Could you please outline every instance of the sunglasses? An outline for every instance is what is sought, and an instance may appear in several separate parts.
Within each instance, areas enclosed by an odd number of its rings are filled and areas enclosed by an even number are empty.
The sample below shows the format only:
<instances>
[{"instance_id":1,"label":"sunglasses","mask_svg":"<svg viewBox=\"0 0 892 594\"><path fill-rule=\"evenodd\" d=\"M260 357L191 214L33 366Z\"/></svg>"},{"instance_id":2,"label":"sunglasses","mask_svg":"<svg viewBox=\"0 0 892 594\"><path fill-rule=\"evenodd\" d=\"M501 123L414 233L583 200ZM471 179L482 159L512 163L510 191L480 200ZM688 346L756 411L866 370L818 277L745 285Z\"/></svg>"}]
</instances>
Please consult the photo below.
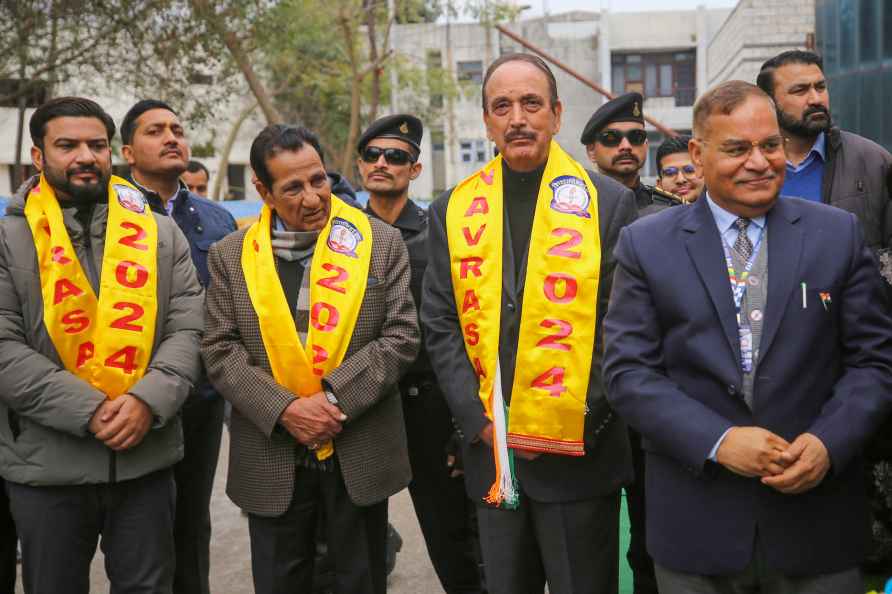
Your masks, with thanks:
<instances>
[{"instance_id":1,"label":"sunglasses","mask_svg":"<svg viewBox=\"0 0 892 594\"><path fill-rule=\"evenodd\" d=\"M680 168L672 166L668 167L662 169L661 173L661 177L676 177L679 172L683 173L686 178L692 176L696 173L696 169L693 165L689 164Z\"/></svg>"},{"instance_id":2,"label":"sunglasses","mask_svg":"<svg viewBox=\"0 0 892 594\"><path fill-rule=\"evenodd\" d=\"M615 147L619 146L624 138L628 140L631 145L636 146L642 146L647 140L647 132L641 129L635 129L624 132L612 129L608 129L601 132L598 136L598 142L608 147Z\"/></svg>"},{"instance_id":3,"label":"sunglasses","mask_svg":"<svg viewBox=\"0 0 892 594\"><path fill-rule=\"evenodd\" d=\"M391 165L400 166L415 162L411 154L404 150L395 148L383 148L368 146L362 152L361 157L363 161L369 164L377 163L382 153L387 164Z\"/></svg>"}]
</instances>

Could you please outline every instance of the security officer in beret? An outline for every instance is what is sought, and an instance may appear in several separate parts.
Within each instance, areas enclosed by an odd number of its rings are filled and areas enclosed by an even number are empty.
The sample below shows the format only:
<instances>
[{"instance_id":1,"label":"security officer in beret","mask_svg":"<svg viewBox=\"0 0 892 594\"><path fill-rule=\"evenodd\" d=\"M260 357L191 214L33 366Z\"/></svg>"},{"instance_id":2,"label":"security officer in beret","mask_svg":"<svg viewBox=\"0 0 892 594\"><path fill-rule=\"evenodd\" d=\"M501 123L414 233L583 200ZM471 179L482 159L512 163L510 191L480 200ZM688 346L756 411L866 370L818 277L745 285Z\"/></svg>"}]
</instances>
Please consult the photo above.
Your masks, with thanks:
<instances>
[{"instance_id":1,"label":"security officer in beret","mask_svg":"<svg viewBox=\"0 0 892 594\"><path fill-rule=\"evenodd\" d=\"M647 210L655 204L680 204L681 200L670 193L641 183L639 173L647 158L648 146L642 110L643 98L641 94L632 92L620 96L602 105L593 115L585 126L580 140L586 147L589 159L602 173L611 177L633 190L639 212ZM646 550L645 513L645 459L640 436L630 428L629 433L632 450L635 478L634 483L626 487L626 498L631 528L631 537L627 558L633 572L634 594L658 594L653 562Z\"/></svg>"},{"instance_id":2,"label":"security officer in beret","mask_svg":"<svg viewBox=\"0 0 892 594\"><path fill-rule=\"evenodd\" d=\"M635 194L637 207L640 211L653 204L675 205L682 202L678 197L659 188L646 185L641 182L639 173L646 161L648 150L648 142L644 124L643 107L643 98L640 93L632 92L617 97L604 104L594 113L585 126L580 140L586 147L589 160L598 168L600 172L613 178L632 190Z\"/></svg>"},{"instance_id":3,"label":"security officer in beret","mask_svg":"<svg viewBox=\"0 0 892 594\"><path fill-rule=\"evenodd\" d=\"M476 545L470 515L474 508L467 499L461 474L447 463L447 452L455 430L449 409L439 386L424 348L400 384L413 478L409 490L432 563L446 594L477 594L483 592L480 571L475 557ZM423 128L421 121L412 115L398 114L379 118L367 128L358 141L358 166L363 186L370 194L366 212L398 228L409 251L411 274L410 288L416 305L420 310L422 280L427 264L428 215L408 198L409 184L421 174L422 166L418 161Z\"/></svg>"}]
</instances>

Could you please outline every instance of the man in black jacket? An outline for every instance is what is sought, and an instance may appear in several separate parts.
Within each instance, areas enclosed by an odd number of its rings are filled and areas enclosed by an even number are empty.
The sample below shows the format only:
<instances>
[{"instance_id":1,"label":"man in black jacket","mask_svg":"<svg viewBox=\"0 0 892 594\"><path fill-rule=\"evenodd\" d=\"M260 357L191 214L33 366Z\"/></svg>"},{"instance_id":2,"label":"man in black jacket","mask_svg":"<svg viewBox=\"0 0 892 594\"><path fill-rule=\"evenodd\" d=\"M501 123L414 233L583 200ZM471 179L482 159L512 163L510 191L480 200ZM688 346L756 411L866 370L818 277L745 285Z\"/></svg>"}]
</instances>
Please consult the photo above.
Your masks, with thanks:
<instances>
[{"instance_id":1,"label":"man in black jacket","mask_svg":"<svg viewBox=\"0 0 892 594\"><path fill-rule=\"evenodd\" d=\"M620 230L637 216L633 193L608 177L586 172L552 140L560 128L562 106L557 95L556 79L543 61L528 54L504 54L490 66L483 83L483 115L489 136L502 157L442 196L430 208L429 263L424 278L421 313L426 347L453 415L463 433L466 491L476 503L488 592L493 594L542 594L546 581L552 594L615 594L618 588L619 489L632 479L631 457L626 428L608 408L600 381L600 323L606 310L614 264L612 251ZM532 436L538 445L525 445L510 416L507 442L500 404L489 404L486 412L478 387L485 382L501 386L500 393L515 411L541 394L535 380L524 388L511 390L515 378L539 369L518 342L531 339L534 325L522 324L522 312L537 312L530 303L540 292L528 292L524 301L524 285L539 282L546 256L563 255L569 257L565 272L572 272L577 252L573 238L600 237L600 259L595 259L601 286L595 292L589 283L579 281L580 290L592 291L584 301L569 293L544 305L549 317L541 326L569 330L558 336L573 342L582 353L593 347L593 358L568 365L542 389L558 388L564 377L585 384L579 394L585 406L559 415L582 434L574 437L572 455L561 455L570 442ZM491 222L501 219L502 234L489 224L447 228L447 210L461 216L473 192L492 192L494 219L487 198L474 198L466 217L479 213ZM458 280L484 276L501 284L501 290L487 283L482 309L469 290L457 308L452 271L462 269ZM485 233L494 233L502 247L479 254L482 271L499 262L502 277L489 276L473 265L474 257L459 260L455 249L464 241L472 251L481 239L489 246ZM532 244L535 229L544 230L551 220L548 208L562 216L561 225L581 225L579 236L567 228L552 228L553 236L569 236L569 241L551 247ZM576 315L590 315L594 331L587 340L576 338L566 321L549 319L567 315L556 302L571 303ZM477 335L461 317L471 310L501 313ZM486 371L475 357L477 372L467 352L479 343L489 349ZM540 420L555 399L544 404L531 415ZM560 353L545 354L556 366L568 358ZM494 450L499 453L500 467L495 467ZM516 474L516 489L508 486ZM502 200L495 195L501 183ZM484 505L501 501L503 507Z\"/></svg>"},{"instance_id":2,"label":"man in black jacket","mask_svg":"<svg viewBox=\"0 0 892 594\"><path fill-rule=\"evenodd\" d=\"M795 50L782 53L764 63L757 78L757 85L774 99L780 126L786 139L787 164L785 181L781 194L785 196L795 196L832 205L854 213L863 227L867 245L877 254L889 249L892 236L892 210L885 176L892 161L892 155L879 145L854 133L843 131L832 125L829 94L821 57L811 52Z\"/></svg>"},{"instance_id":3,"label":"man in black jacket","mask_svg":"<svg viewBox=\"0 0 892 594\"><path fill-rule=\"evenodd\" d=\"M180 176L188 167L190 150L183 125L171 107L161 101L143 100L134 105L125 116L121 127L123 155L131 168L130 179L143 193L152 211L172 217L189 242L193 262L203 288L208 284L207 256L210 245L236 229L235 220L226 209L189 191ZM173 592L177 594L209 594L209 552L211 528L209 507L222 433L224 402L203 373L182 409L184 457L174 468L177 498L174 532L176 551L176 567Z\"/></svg>"}]
</instances>

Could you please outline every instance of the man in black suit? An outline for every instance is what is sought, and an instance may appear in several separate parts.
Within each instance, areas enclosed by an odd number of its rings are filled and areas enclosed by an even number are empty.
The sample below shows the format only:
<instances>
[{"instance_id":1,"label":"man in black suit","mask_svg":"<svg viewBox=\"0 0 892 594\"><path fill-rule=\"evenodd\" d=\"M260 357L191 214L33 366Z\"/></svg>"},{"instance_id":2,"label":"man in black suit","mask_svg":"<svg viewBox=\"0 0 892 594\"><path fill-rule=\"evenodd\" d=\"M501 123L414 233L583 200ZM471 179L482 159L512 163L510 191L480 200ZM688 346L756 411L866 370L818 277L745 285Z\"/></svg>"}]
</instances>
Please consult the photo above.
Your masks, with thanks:
<instances>
[{"instance_id":1,"label":"man in black suit","mask_svg":"<svg viewBox=\"0 0 892 594\"><path fill-rule=\"evenodd\" d=\"M779 195L785 172L784 143L771 99L760 89L742 81L729 81L704 94L694 108L693 160L707 182L704 197L688 208L670 209L643 219L624 230L616 250L617 266L610 311L604 323L606 347L604 371L611 405L642 435L647 458L647 535L661 594L740 592L856 594L864 591L858 567L867 545L868 519L860 450L889 411L892 392L892 321L877 266L854 215L825 205Z\"/></svg>"},{"instance_id":2,"label":"man in black suit","mask_svg":"<svg viewBox=\"0 0 892 594\"><path fill-rule=\"evenodd\" d=\"M552 72L542 60L524 53L501 56L488 68L483 85L483 116L489 136L501 156L438 199L430 209L429 263L425 276L421 315L428 351L452 413L462 431L467 493L476 502L487 585L491 594L541 594L547 581L551 594L606 594L617 591L619 490L632 479L631 457L625 425L608 409L601 385L599 322L606 309L614 263L612 251L621 228L635 219L635 203L630 191L611 179L584 170L552 141L560 126L562 108ZM520 344L536 331L533 325L525 326L521 318L530 303L543 304L539 287L532 281L556 251L570 256L567 271L584 255L579 243L591 233L600 243L600 253L589 263L596 279L562 284L562 297L537 312L547 318L538 326L560 330L573 347L593 354L585 361L563 367L570 344L550 344L559 351L546 355L561 375L517 387L515 380L537 363ZM578 428L578 441L555 442L517 430L514 415L544 389L553 391L543 408L530 411L533 422L544 419L551 402L566 401L563 380L581 379L577 412L560 414L560 422ZM493 325L500 330L476 336L463 317L478 306L475 298L466 293L458 308L454 292L464 281L451 275L460 268L469 268L469 277L495 278L495 289L479 295L484 311L499 311ZM446 224L457 212L450 207L479 192L494 198L492 216L487 202L475 197L469 212L494 217L485 228L470 229ZM500 230L498 241L479 269L456 256L456 241L472 246ZM565 243L540 245L530 239L555 212L562 213L559 222L580 231L552 227L550 236L566 237ZM561 306L569 303L577 315L592 315L586 342L572 335ZM490 341L493 361L473 364L468 352ZM483 382L494 385L491 403L503 398L512 410L484 402ZM555 163L562 163L566 171L555 171ZM545 293L554 292L556 287L545 284Z\"/></svg>"}]
</instances>

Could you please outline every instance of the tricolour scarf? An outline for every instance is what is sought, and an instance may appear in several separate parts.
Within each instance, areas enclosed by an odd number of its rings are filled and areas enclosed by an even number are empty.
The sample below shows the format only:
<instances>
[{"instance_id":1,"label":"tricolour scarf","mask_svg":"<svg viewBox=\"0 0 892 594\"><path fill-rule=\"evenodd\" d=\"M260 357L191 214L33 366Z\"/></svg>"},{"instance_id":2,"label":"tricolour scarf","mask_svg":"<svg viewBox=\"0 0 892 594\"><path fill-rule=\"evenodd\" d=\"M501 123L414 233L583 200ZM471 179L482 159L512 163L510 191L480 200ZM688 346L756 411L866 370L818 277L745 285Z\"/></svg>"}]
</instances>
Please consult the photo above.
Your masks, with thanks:
<instances>
[{"instance_id":1,"label":"tricolour scarf","mask_svg":"<svg viewBox=\"0 0 892 594\"><path fill-rule=\"evenodd\" d=\"M538 195L529 247L515 370L510 406L505 405L500 378L499 347L502 288L503 223L503 199L502 156L497 157L454 189L447 208L446 223L455 301L468 356L479 378L479 395L488 417L494 424L494 455L497 475L486 499L489 504L512 508L518 500L511 449L577 456L584 455L583 431L586 399L594 350L601 254L597 199L597 192L584 168L552 141Z\"/></svg>"}]
</instances>

